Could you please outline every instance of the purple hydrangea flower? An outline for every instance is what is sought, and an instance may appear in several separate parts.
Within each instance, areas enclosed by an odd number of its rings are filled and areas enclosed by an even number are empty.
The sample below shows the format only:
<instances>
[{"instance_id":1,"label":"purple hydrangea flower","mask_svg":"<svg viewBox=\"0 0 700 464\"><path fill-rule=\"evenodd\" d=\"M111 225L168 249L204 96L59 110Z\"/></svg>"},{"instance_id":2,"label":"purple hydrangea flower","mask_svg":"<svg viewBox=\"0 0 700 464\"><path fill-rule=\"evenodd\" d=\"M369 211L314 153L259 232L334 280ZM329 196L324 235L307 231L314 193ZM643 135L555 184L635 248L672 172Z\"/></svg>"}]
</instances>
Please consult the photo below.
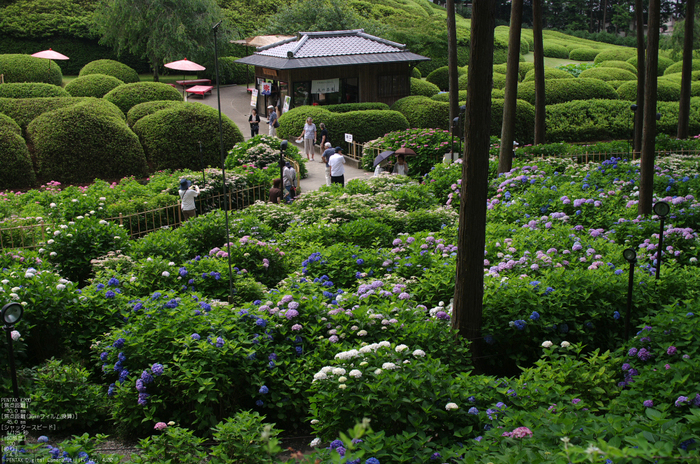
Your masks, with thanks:
<instances>
[{"instance_id":1,"label":"purple hydrangea flower","mask_svg":"<svg viewBox=\"0 0 700 464\"><path fill-rule=\"evenodd\" d=\"M147 384L151 383L153 380L153 376L150 374L145 370L144 370L141 375L141 381L142 379L144 383Z\"/></svg>"},{"instance_id":2,"label":"purple hydrangea flower","mask_svg":"<svg viewBox=\"0 0 700 464\"><path fill-rule=\"evenodd\" d=\"M634 348L630 348L628 352L628 356L633 357L635 357L636 356L638 351L637 349L633 347Z\"/></svg>"},{"instance_id":3,"label":"purple hydrangea flower","mask_svg":"<svg viewBox=\"0 0 700 464\"><path fill-rule=\"evenodd\" d=\"M225 340L221 337L217 337L217 340L215 345L217 348L221 348L224 346L225 342ZM162 369L161 367L161 371L162 373Z\"/></svg>"},{"instance_id":4,"label":"purple hydrangea flower","mask_svg":"<svg viewBox=\"0 0 700 464\"><path fill-rule=\"evenodd\" d=\"M329 449L334 450L338 448L339 447L343 446L343 442L341 440L335 439L337 440L332 441L329 446Z\"/></svg>"},{"instance_id":5,"label":"purple hydrangea flower","mask_svg":"<svg viewBox=\"0 0 700 464\"><path fill-rule=\"evenodd\" d=\"M163 374L163 368L162 364L156 363L152 365L151 370L154 375L159 376Z\"/></svg>"},{"instance_id":6,"label":"purple hydrangea flower","mask_svg":"<svg viewBox=\"0 0 700 464\"><path fill-rule=\"evenodd\" d=\"M339 341L339 337L336 335L331 335L333 336L329 337L329 341L332 343L338 343Z\"/></svg>"},{"instance_id":7,"label":"purple hydrangea flower","mask_svg":"<svg viewBox=\"0 0 700 464\"><path fill-rule=\"evenodd\" d=\"M264 385L260 387L259 392L261 394L267 394L269 391L268 387L267 387Z\"/></svg>"},{"instance_id":8,"label":"purple hydrangea flower","mask_svg":"<svg viewBox=\"0 0 700 464\"><path fill-rule=\"evenodd\" d=\"M682 405L688 401L688 397L684 396L679 396L677 400L675 402L675 406L678 407L682 406Z\"/></svg>"},{"instance_id":9,"label":"purple hydrangea flower","mask_svg":"<svg viewBox=\"0 0 700 464\"><path fill-rule=\"evenodd\" d=\"M667 350L667 354L670 356L676 354L677 350L678 349L674 346L670 346Z\"/></svg>"},{"instance_id":10,"label":"purple hydrangea flower","mask_svg":"<svg viewBox=\"0 0 700 464\"><path fill-rule=\"evenodd\" d=\"M116 340L113 345L114 347L119 349L123 347L126 340L124 338L120 338Z\"/></svg>"},{"instance_id":11,"label":"purple hydrangea flower","mask_svg":"<svg viewBox=\"0 0 700 464\"><path fill-rule=\"evenodd\" d=\"M296 310L292 309L288 309L285 314L285 317L289 320L299 315L299 312Z\"/></svg>"},{"instance_id":12,"label":"purple hydrangea flower","mask_svg":"<svg viewBox=\"0 0 700 464\"><path fill-rule=\"evenodd\" d=\"M641 348L638 352L637 356L640 360L645 361L646 361L650 360L652 356L650 352L645 348Z\"/></svg>"},{"instance_id":13,"label":"purple hydrangea flower","mask_svg":"<svg viewBox=\"0 0 700 464\"><path fill-rule=\"evenodd\" d=\"M195 333L194 332L191 336L192 339L196 341L200 340L201 336L199 334Z\"/></svg>"},{"instance_id":14,"label":"purple hydrangea flower","mask_svg":"<svg viewBox=\"0 0 700 464\"><path fill-rule=\"evenodd\" d=\"M646 400L643 402L643 406L649 408L653 407L654 405L653 401L651 400Z\"/></svg>"},{"instance_id":15,"label":"purple hydrangea flower","mask_svg":"<svg viewBox=\"0 0 700 464\"><path fill-rule=\"evenodd\" d=\"M475 415L477 415L479 412L477 408L476 407L472 407L468 410L468 414Z\"/></svg>"},{"instance_id":16,"label":"purple hydrangea flower","mask_svg":"<svg viewBox=\"0 0 700 464\"><path fill-rule=\"evenodd\" d=\"M148 405L147 404L148 400L147 399L150 395L147 393L139 393L138 398L138 404L142 406Z\"/></svg>"}]
</instances>

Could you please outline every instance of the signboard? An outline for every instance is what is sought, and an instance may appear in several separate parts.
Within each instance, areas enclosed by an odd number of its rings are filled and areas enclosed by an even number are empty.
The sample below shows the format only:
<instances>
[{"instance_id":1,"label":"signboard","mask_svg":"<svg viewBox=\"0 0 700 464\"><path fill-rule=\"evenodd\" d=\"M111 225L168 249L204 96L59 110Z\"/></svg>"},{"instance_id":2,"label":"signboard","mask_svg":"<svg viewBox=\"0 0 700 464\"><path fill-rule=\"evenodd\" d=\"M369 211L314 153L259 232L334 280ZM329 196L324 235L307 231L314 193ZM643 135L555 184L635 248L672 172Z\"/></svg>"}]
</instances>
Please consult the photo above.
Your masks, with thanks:
<instances>
[{"instance_id":1,"label":"signboard","mask_svg":"<svg viewBox=\"0 0 700 464\"><path fill-rule=\"evenodd\" d=\"M311 94L326 93L334 93L340 91L339 82L339 77L334 79L318 80L312 80L311 89Z\"/></svg>"},{"instance_id":2,"label":"signboard","mask_svg":"<svg viewBox=\"0 0 700 464\"><path fill-rule=\"evenodd\" d=\"M251 102L250 106L255 107L257 107L258 89L252 89L251 96Z\"/></svg>"},{"instance_id":3,"label":"signboard","mask_svg":"<svg viewBox=\"0 0 700 464\"><path fill-rule=\"evenodd\" d=\"M351 134L345 133L345 141L349 143L352 143L353 141L353 135Z\"/></svg>"},{"instance_id":4,"label":"signboard","mask_svg":"<svg viewBox=\"0 0 700 464\"><path fill-rule=\"evenodd\" d=\"M272 83L268 82L263 82L261 85L262 89L261 94L264 95L270 95L271 93L271 91Z\"/></svg>"},{"instance_id":5,"label":"signboard","mask_svg":"<svg viewBox=\"0 0 700 464\"><path fill-rule=\"evenodd\" d=\"M285 96L283 108L283 113L285 113L289 110L291 99L291 97L289 96Z\"/></svg>"},{"instance_id":6,"label":"signboard","mask_svg":"<svg viewBox=\"0 0 700 464\"><path fill-rule=\"evenodd\" d=\"M277 77L278 73L277 70L270 69L266 68L262 68L262 73L265 75L276 77Z\"/></svg>"}]
</instances>

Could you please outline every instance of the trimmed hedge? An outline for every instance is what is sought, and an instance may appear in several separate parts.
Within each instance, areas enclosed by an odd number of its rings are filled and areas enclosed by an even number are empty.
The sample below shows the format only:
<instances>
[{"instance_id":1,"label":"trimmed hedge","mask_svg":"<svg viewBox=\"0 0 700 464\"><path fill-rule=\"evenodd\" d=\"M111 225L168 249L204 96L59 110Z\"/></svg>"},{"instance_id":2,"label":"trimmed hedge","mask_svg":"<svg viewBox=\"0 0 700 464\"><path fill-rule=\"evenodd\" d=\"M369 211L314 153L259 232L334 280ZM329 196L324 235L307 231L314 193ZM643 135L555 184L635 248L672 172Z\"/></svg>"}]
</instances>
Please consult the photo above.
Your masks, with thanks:
<instances>
[{"instance_id":1,"label":"trimmed hedge","mask_svg":"<svg viewBox=\"0 0 700 464\"><path fill-rule=\"evenodd\" d=\"M254 67L250 67L247 73L248 65L241 64L234 62L241 57L232 57L228 56L219 58L219 71L220 85L239 84L247 84L247 78L251 78L251 81L255 79ZM205 71L197 73L197 78L206 78L211 80L215 85L216 81L215 65L211 62ZM177 71L169 70L170 74L177 74Z\"/></svg>"},{"instance_id":2,"label":"trimmed hedge","mask_svg":"<svg viewBox=\"0 0 700 464\"><path fill-rule=\"evenodd\" d=\"M426 78L427 81L432 83L436 85L441 90L449 90L449 85L448 66L443 66L431 72ZM459 76L467 73L467 69L459 67L457 71Z\"/></svg>"},{"instance_id":3,"label":"trimmed hedge","mask_svg":"<svg viewBox=\"0 0 700 464\"><path fill-rule=\"evenodd\" d=\"M588 48L577 48L570 50L568 58L572 60L579 61L594 61L598 54L602 52L599 50Z\"/></svg>"},{"instance_id":4,"label":"trimmed hedge","mask_svg":"<svg viewBox=\"0 0 700 464\"><path fill-rule=\"evenodd\" d=\"M6 84L0 85L0 98L39 98L62 97L70 97L70 95L67 91L60 87L52 84L40 83L8 83Z\"/></svg>"},{"instance_id":5,"label":"trimmed hedge","mask_svg":"<svg viewBox=\"0 0 700 464\"><path fill-rule=\"evenodd\" d=\"M436 101L443 102L449 102L449 92L444 92L435 95L431 97L431 99ZM466 101L467 97L467 90L459 90L458 95L458 101L462 102Z\"/></svg>"},{"instance_id":6,"label":"trimmed hedge","mask_svg":"<svg viewBox=\"0 0 700 464\"><path fill-rule=\"evenodd\" d=\"M658 59L658 64L657 75L660 76L664 75L666 69L675 63L674 61L667 57L659 56ZM636 55L625 61L636 68L638 68L637 64L638 62Z\"/></svg>"},{"instance_id":7,"label":"trimmed hedge","mask_svg":"<svg viewBox=\"0 0 700 464\"><path fill-rule=\"evenodd\" d=\"M637 78L636 74L623 69L607 67L598 67L585 70L579 76L579 78L597 79L605 81L620 80L636 80Z\"/></svg>"},{"instance_id":8,"label":"trimmed hedge","mask_svg":"<svg viewBox=\"0 0 700 464\"><path fill-rule=\"evenodd\" d=\"M378 110L388 110L391 108L387 104L379 102L366 102L364 103L349 103L330 105L323 105L322 108L335 113L345 113L353 111Z\"/></svg>"},{"instance_id":9,"label":"trimmed hedge","mask_svg":"<svg viewBox=\"0 0 700 464\"><path fill-rule=\"evenodd\" d=\"M221 167L221 161L218 123L219 114L217 110L201 103L188 102L164 109L143 117L135 123L133 129L141 141L150 167L155 170L170 169L200 169L200 160L199 141L201 141L204 165ZM223 132L224 146L229 148L244 140L242 133L233 121L223 114Z\"/></svg>"},{"instance_id":10,"label":"trimmed hedge","mask_svg":"<svg viewBox=\"0 0 700 464\"><path fill-rule=\"evenodd\" d=\"M495 89L504 89L506 84L506 78L505 74L495 73L493 73L492 77L493 81L493 85L492 88Z\"/></svg>"},{"instance_id":11,"label":"trimmed hedge","mask_svg":"<svg viewBox=\"0 0 700 464\"><path fill-rule=\"evenodd\" d=\"M676 83L680 85L682 82L682 71L677 73L673 73L662 76L659 80L664 80ZM700 71L691 71L691 82L700 81Z\"/></svg>"},{"instance_id":12,"label":"trimmed hedge","mask_svg":"<svg viewBox=\"0 0 700 464\"><path fill-rule=\"evenodd\" d=\"M139 82L137 83L125 84L114 89L105 95L103 98L113 103L122 110L125 116L131 108L136 105L143 102L168 100L177 101L182 101L182 96L178 90L167 84L151 82Z\"/></svg>"},{"instance_id":13,"label":"trimmed hedge","mask_svg":"<svg viewBox=\"0 0 700 464\"><path fill-rule=\"evenodd\" d=\"M4 79L5 83L35 82L52 84L60 87L62 84L63 76L60 68L54 61L40 58L36 58L29 55L19 54L5 54L0 56L0 74L4 74Z\"/></svg>"},{"instance_id":14,"label":"trimmed hedge","mask_svg":"<svg viewBox=\"0 0 700 464\"><path fill-rule=\"evenodd\" d=\"M522 144L532 143L534 139L535 111L534 106L525 101L517 99L516 102L516 122L514 133L515 140ZM492 98L491 117L491 135L500 138L502 127L504 99L500 98Z\"/></svg>"},{"instance_id":15,"label":"trimmed hedge","mask_svg":"<svg viewBox=\"0 0 700 464\"><path fill-rule=\"evenodd\" d=\"M90 97L101 98L115 88L125 83L116 77L101 74L90 74L74 79L66 85L65 89L72 97Z\"/></svg>"},{"instance_id":16,"label":"trimmed hedge","mask_svg":"<svg viewBox=\"0 0 700 464\"><path fill-rule=\"evenodd\" d=\"M423 78L422 77L421 70L416 67L415 66L412 70L411 77L419 79Z\"/></svg>"},{"instance_id":17,"label":"trimmed hedge","mask_svg":"<svg viewBox=\"0 0 700 464\"><path fill-rule=\"evenodd\" d=\"M0 170L0 183L3 189L28 188L33 186L36 182L36 178L26 141L22 138L20 128L12 119L4 115L0 114L0 164L3 166Z\"/></svg>"},{"instance_id":18,"label":"trimmed hedge","mask_svg":"<svg viewBox=\"0 0 700 464\"><path fill-rule=\"evenodd\" d=\"M44 113L32 121L27 128L28 139L33 147L42 177L67 183L92 182L95 178L108 179L115 179L130 175L143 176L147 173L144 151L136 135L128 127L120 116L119 110L104 100L95 99L68 107Z\"/></svg>"},{"instance_id":19,"label":"trimmed hedge","mask_svg":"<svg viewBox=\"0 0 700 464\"><path fill-rule=\"evenodd\" d=\"M616 48L612 49L603 49L595 58L593 63L598 64L604 61L609 61L613 60L618 61L625 61L630 58L636 55L637 51L633 48Z\"/></svg>"},{"instance_id":20,"label":"trimmed hedge","mask_svg":"<svg viewBox=\"0 0 700 464\"><path fill-rule=\"evenodd\" d=\"M664 75L672 74L677 73L682 73L682 60L667 67L664 71ZM700 60L692 60L692 71L700 71Z\"/></svg>"},{"instance_id":21,"label":"trimmed hedge","mask_svg":"<svg viewBox=\"0 0 700 464\"><path fill-rule=\"evenodd\" d=\"M545 80L556 79L572 79L575 77L573 75L563 70L558 69L549 67L545 67L544 70ZM523 80L525 82L534 81L535 77L535 73L534 69L526 74Z\"/></svg>"},{"instance_id":22,"label":"trimmed hedge","mask_svg":"<svg viewBox=\"0 0 700 464\"><path fill-rule=\"evenodd\" d=\"M167 100L165 101L155 101L140 103L131 108L127 114L126 121L128 126L132 127L142 118L151 114L153 114L161 110L185 104L183 101L175 101Z\"/></svg>"},{"instance_id":23,"label":"trimmed hedge","mask_svg":"<svg viewBox=\"0 0 700 464\"><path fill-rule=\"evenodd\" d=\"M308 117L312 117L317 127L323 121L329 133L329 139L333 141L343 141L345 133L353 134L353 140L357 142L362 143L378 138L389 132L408 129L410 127L406 117L398 112L385 109L375 110L354 111L342 113L331 112L322 107L301 106L293 109L282 115L279 119L278 137L293 140L301 134L305 122Z\"/></svg>"},{"instance_id":24,"label":"trimmed hedge","mask_svg":"<svg viewBox=\"0 0 700 464\"><path fill-rule=\"evenodd\" d=\"M528 62L523 62L519 62L519 67L518 71L520 80L524 79L527 74L534 69L534 63ZM507 72L507 64L493 65L493 72L503 74L505 75Z\"/></svg>"},{"instance_id":25,"label":"trimmed hedge","mask_svg":"<svg viewBox=\"0 0 700 464\"><path fill-rule=\"evenodd\" d=\"M24 134L30 122L43 113L70 106L94 99L82 98L59 97L53 98L14 99L8 98L0 98L0 113L4 113L15 121L22 129Z\"/></svg>"},{"instance_id":26,"label":"trimmed hedge","mask_svg":"<svg viewBox=\"0 0 700 464\"><path fill-rule=\"evenodd\" d=\"M440 91L439 87L434 84L430 82L412 77L410 80L411 84L410 94L430 97L436 94Z\"/></svg>"},{"instance_id":27,"label":"trimmed hedge","mask_svg":"<svg viewBox=\"0 0 700 464\"><path fill-rule=\"evenodd\" d=\"M636 67L629 63L625 61L620 61L610 60L608 61L601 62L598 66L602 68L617 68L626 70L631 72L636 75L637 71Z\"/></svg>"},{"instance_id":28,"label":"trimmed hedge","mask_svg":"<svg viewBox=\"0 0 700 464\"><path fill-rule=\"evenodd\" d=\"M124 83L136 83L140 81L138 73L132 68L124 64L114 60L102 59L87 63L79 72L79 77L94 74L100 74L114 77L120 80Z\"/></svg>"},{"instance_id":29,"label":"trimmed hedge","mask_svg":"<svg viewBox=\"0 0 700 464\"><path fill-rule=\"evenodd\" d=\"M680 102L681 85L676 83L664 80L658 80L657 87L657 101L665 101L669 102L673 101ZM620 97L620 99L632 101L636 101L637 97L637 81L628 81L620 86L617 91Z\"/></svg>"},{"instance_id":30,"label":"trimmed hedge","mask_svg":"<svg viewBox=\"0 0 700 464\"><path fill-rule=\"evenodd\" d=\"M492 89L491 95L492 99L498 98L503 99L505 94L505 90L503 89Z\"/></svg>"},{"instance_id":31,"label":"trimmed hedge","mask_svg":"<svg viewBox=\"0 0 700 464\"><path fill-rule=\"evenodd\" d=\"M545 57L568 59L570 51L565 47L559 44L543 43L543 53Z\"/></svg>"},{"instance_id":32,"label":"trimmed hedge","mask_svg":"<svg viewBox=\"0 0 700 464\"><path fill-rule=\"evenodd\" d=\"M466 91L468 86L468 74L463 74L458 77L458 87L459 91ZM495 71L493 74L496 75Z\"/></svg>"},{"instance_id":33,"label":"trimmed hedge","mask_svg":"<svg viewBox=\"0 0 700 464\"><path fill-rule=\"evenodd\" d=\"M598 79L575 78L573 79L559 79L545 80L545 99L546 105L556 104L576 100L603 99L617 100L619 98L617 93L614 88L603 81ZM518 98L528 102L533 105L535 104L535 84L533 80L519 84L518 89Z\"/></svg>"}]
</instances>

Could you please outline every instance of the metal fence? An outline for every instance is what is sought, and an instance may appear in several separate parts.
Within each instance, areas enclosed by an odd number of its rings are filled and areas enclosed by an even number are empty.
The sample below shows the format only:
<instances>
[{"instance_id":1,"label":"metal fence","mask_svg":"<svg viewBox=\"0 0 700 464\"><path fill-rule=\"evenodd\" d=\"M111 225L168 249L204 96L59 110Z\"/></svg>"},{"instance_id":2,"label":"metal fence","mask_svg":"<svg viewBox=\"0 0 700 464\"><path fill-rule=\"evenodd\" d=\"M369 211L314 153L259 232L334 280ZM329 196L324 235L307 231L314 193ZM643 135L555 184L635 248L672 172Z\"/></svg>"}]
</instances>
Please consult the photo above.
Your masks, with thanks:
<instances>
[{"instance_id":1,"label":"metal fence","mask_svg":"<svg viewBox=\"0 0 700 464\"><path fill-rule=\"evenodd\" d=\"M120 224L127 230L131 238L139 238L151 232L164 228L176 228L182 224L183 218L180 204L178 203L163 207L127 215L121 213L117 216L105 218L105 220ZM203 198L196 198L195 202L198 216L217 209L240 210L260 200L266 201L269 193L268 187L264 185L260 185L235 191L228 191L226 195L219 194ZM50 225L42 222L38 224L0 228L0 249L19 248L36 248L46 240L46 228Z\"/></svg>"},{"instance_id":2,"label":"metal fence","mask_svg":"<svg viewBox=\"0 0 700 464\"><path fill-rule=\"evenodd\" d=\"M580 163L597 162L601 162L613 158L625 158L635 160L640 158L640 152L626 151L624 152L588 152L576 153L528 155L516 155L516 158L525 159L531 159L568 158ZM655 157L663 157L671 155L690 156L696 156L700 155L700 150L690 150L680 149L682 150L659 151L655 152Z\"/></svg>"}]
</instances>

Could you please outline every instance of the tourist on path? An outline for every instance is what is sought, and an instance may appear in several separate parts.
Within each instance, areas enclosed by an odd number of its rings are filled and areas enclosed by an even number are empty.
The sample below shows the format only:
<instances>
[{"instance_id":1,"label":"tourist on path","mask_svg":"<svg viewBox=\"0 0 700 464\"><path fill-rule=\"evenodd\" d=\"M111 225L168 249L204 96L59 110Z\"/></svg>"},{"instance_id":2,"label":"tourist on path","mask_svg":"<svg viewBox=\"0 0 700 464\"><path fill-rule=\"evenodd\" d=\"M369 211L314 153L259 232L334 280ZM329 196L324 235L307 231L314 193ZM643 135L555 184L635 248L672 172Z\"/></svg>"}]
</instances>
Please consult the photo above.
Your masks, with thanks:
<instances>
[{"instance_id":1,"label":"tourist on path","mask_svg":"<svg viewBox=\"0 0 700 464\"><path fill-rule=\"evenodd\" d=\"M324 146L326 150L322 154L322 160L325 164L326 185L330 186L331 182L331 170L329 162L331 156L335 155L335 149L332 147L330 142L326 142Z\"/></svg>"},{"instance_id":2,"label":"tourist on path","mask_svg":"<svg viewBox=\"0 0 700 464\"><path fill-rule=\"evenodd\" d=\"M276 128L279 126L277 112L276 114L275 109L271 104L268 107L269 116L268 114L269 135L275 137L276 137Z\"/></svg>"},{"instance_id":3,"label":"tourist on path","mask_svg":"<svg viewBox=\"0 0 700 464\"><path fill-rule=\"evenodd\" d=\"M314 154L315 152L314 145L317 139L317 135L316 126L313 122L312 117L308 117L304 126L303 131L299 138L303 138L305 154L309 160L314 161Z\"/></svg>"},{"instance_id":4,"label":"tourist on path","mask_svg":"<svg viewBox=\"0 0 700 464\"><path fill-rule=\"evenodd\" d=\"M342 152L342 148L338 146L335 149L335 153L330 157L329 162L331 170L331 183L340 183L344 188L344 169L345 159Z\"/></svg>"},{"instance_id":5,"label":"tourist on path","mask_svg":"<svg viewBox=\"0 0 700 464\"><path fill-rule=\"evenodd\" d=\"M194 199L199 195L200 191L198 186L194 185L194 189L191 189L192 183L186 179L181 179L180 184L179 195L181 199L181 206L183 217L183 222L187 221L187 220L196 216L196 207Z\"/></svg>"},{"instance_id":6,"label":"tourist on path","mask_svg":"<svg viewBox=\"0 0 700 464\"><path fill-rule=\"evenodd\" d=\"M320 123L319 126L321 130L320 135L320 151L322 152L326 146L326 144L330 144L330 142L328 136L328 131L324 123Z\"/></svg>"},{"instance_id":7,"label":"tourist on path","mask_svg":"<svg viewBox=\"0 0 700 464\"><path fill-rule=\"evenodd\" d=\"M259 128L260 118L257 113L256 109L253 108L251 114L248 119L250 126L251 134L251 138L255 137L259 132Z\"/></svg>"},{"instance_id":8,"label":"tourist on path","mask_svg":"<svg viewBox=\"0 0 700 464\"><path fill-rule=\"evenodd\" d=\"M283 197L283 193L281 189L281 179L276 177L273 181L273 186L269 192L269 202L276 204L278 204Z\"/></svg>"}]
</instances>

